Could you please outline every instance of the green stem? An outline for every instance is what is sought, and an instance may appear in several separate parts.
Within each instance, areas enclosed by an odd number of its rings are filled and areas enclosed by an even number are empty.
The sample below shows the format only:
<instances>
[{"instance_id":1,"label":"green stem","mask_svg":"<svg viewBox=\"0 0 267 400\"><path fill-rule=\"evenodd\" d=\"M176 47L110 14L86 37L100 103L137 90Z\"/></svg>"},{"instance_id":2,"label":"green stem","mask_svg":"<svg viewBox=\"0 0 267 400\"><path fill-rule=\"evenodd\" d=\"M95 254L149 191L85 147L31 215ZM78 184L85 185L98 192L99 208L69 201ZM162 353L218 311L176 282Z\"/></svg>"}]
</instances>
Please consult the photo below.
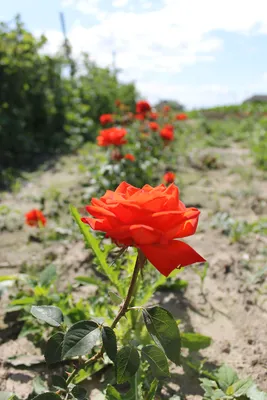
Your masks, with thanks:
<instances>
[{"instance_id":1,"label":"green stem","mask_svg":"<svg viewBox=\"0 0 267 400\"><path fill-rule=\"evenodd\" d=\"M114 329L121 318L125 315L127 311L133 295L135 294L135 289L138 275L146 260L146 258L142 252L138 249L138 254L136 260L134 269L129 288L125 299L120 309L111 326L112 329ZM103 346L100 351L86 361L83 367L85 367L93 363L102 357L104 352ZM69 385L82 367L83 366L78 366L80 367L75 368L69 376L66 381L67 385Z\"/></svg>"}]
</instances>

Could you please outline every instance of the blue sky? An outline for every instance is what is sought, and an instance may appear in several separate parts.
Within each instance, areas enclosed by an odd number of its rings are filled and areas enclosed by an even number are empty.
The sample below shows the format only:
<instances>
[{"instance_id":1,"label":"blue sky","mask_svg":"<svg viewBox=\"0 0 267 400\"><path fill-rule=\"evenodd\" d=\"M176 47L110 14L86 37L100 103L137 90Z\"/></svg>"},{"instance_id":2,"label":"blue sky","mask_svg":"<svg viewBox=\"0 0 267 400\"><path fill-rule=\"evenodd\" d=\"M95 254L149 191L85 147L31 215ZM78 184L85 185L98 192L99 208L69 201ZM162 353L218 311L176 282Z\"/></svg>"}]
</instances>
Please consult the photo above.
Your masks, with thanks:
<instances>
[{"instance_id":1,"label":"blue sky","mask_svg":"<svg viewBox=\"0 0 267 400\"><path fill-rule=\"evenodd\" d=\"M176 0L24 0L9 0L1 4L0 16L2 21L10 21L16 13L20 13L27 28L37 35L44 32L48 36L47 52L55 52L62 41L62 36L58 12L64 12L69 40L72 42L74 55L78 58L81 51L87 51L100 66L110 65L112 61L112 51L116 50L116 65L123 70L119 76L122 81L135 81L142 96L153 102L163 99L179 100L189 108L202 107L240 102L251 95L267 93L267 19L266 0L190 0L184 1Z\"/></svg>"}]
</instances>

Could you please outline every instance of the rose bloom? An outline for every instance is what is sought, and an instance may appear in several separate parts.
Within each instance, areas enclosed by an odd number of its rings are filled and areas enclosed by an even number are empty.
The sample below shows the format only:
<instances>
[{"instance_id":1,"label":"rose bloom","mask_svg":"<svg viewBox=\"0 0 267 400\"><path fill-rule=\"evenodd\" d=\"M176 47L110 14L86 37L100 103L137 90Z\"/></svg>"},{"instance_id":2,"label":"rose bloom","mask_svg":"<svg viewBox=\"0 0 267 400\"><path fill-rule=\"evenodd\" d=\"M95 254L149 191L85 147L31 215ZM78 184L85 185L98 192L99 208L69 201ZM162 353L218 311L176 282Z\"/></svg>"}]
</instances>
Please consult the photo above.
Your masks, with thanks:
<instances>
[{"instance_id":1,"label":"rose bloom","mask_svg":"<svg viewBox=\"0 0 267 400\"><path fill-rule=\"evenodd\" d=\"M176 176L175 175L173 172L169 171L170 172L166 172L163 177L164 181L168 184L173 183L175 179Z\"/></svg>"},{"instance_id":2,"label":"rose bloom","mask_svg":"<svg viewBox=\"0 0 267 400\"><path fill-rule=\"evenodd\" d=\"M168 105L164 105L163 107L163 111L164 113L168 113L171 109L172 108Z\"/></svg>"},{"instance_id":3,"label":"rose bloom","mask_svg":"<svg viewBox=\"0 0 267 400\"><path fill-rule=\"evenodd\" d=\"M165 127L161 129L160 134L161 138L167 141L171 141L174 140L174 134L173 130L172 130L167 127Z\"/></svg>"},{"instance_id":4,"label":"rose bloom","mask_svg":"<svg viewBox=\"0 0 267 400\"><path fill-rule=\"evenodd\" d=\"M187 120L188 118L187 114L183 113L180 113L176 115L175 118L177 120Z\"/></svg>"},{"instance_id":5,"label":"rose bloom","mask_svg":"<svg viewBox=\"0 0 267 400\"><path fill-rule=\"evenodd\" d=\"M155 122L150 122L149 124L149 128L154 131L158 131L159 129L159 125Z\"/></svg>"},{"instance_id":6,"label":"rose bloom","mask_svg":"<svg viewBox=\"0 0 267 400\"><path fill-rule=\"evenodd\" d=\"M113 123L113 118L112 114L104 114L102 115L101 115L99 119L101 124L101 125L105 125Z\"/></svg>"},{"instance_id":7,"label":"rose bloom","mask_svg":"<svg viewBox=\"0 0 267 400\"><path fill-rule=\"evenodd\" d=\"M127 153L128 154L125 154L124 158L133 162L135 161L135 156L131 154Z\"/></svg>"},{"instance_id":8,"label":"rose bloom","mask_svg":"<svg viewBox=\"0 0 267 400\"><path fill-rule=\"evenodd\" d=\"M89 225L92 229L105 232L107 237L111 238L113 242L120 246L133 246L141 250L146 257L163 275L167 276L176 268L180 268L198 262L203 262L205 261L196 251L183 241L177 240L194 234L197 227L200 211L195 208L188 208L180 201L178 187L172 184L167 188L162 184L154 188L149 185L145 185L140 189L133 186L123 181L115 191L107 190L104 196L99 199L93 198L90 205L85 208L93 217L85 217L81 219L84 223Z\"/></svg>"},{"instance_id":9,"label":"rose bloom","mask_svg":"<svg viewBox=\"0 0 267 400\"><path fill-rule=\"evenodd\" d=\"M151 112L149 116L150 118L151 119L156 120L158 118L158 114L155 112Z\"/></svg>"},{"instance_id":10,"label":"rose bloom","mask_svg":"<svg viewBox=\"0 0 267 400\"><path fill-rule=\"evenodd\" d=\"M46 224L46 219L44 215L41 210L36 209L34 209L25 214L25 223L30 226L35 227L45 226Z\"/></svg>"},{"instance_id":11,"label":"rose bloom","mask_svg":"<svg viewBox=\"0 0 267 400\"><path fill-rule=\"evenodd\" d=\"M141 114L151 111L151 107L149 103L148 102L144 100L141 100L136 103L136 112L137 114Z\"/></svg>"},{"instance_id":12,"label":"rose bloom","mask_svg":"<svg viewBox=\"0 0 267 400\"><path fill-rule=\"evenodd\" d=\"M134 116L136 120L144 121L143 120L145 119L145 115L143 114L135 114L135 116Z\"/></svg>"},{"instance_id":13,"label":"rose bloom","mask_svg":"<svg viewBox=\"0 0 267 400\"><path fill-rule=\"evenodd\" d=\"M97 138L97 142L99 146L107 146L112 145L119 146L124 144L127 143L127 142L124 137L127 133L126 129L113 127L108 129L102 130Z\"/></svg>"}]
</instances>

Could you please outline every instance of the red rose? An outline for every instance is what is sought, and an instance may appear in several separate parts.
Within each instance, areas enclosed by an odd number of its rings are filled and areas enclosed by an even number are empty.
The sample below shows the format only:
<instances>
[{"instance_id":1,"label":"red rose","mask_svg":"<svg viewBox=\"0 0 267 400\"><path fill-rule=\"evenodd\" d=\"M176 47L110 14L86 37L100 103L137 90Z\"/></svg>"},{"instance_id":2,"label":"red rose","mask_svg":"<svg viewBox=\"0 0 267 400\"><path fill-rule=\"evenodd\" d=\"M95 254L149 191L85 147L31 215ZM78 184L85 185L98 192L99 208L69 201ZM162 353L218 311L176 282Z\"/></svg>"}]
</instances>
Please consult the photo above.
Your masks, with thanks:
<instances>
[{"instance_id":1,"label":"red rose","mask_svg":"<svg viewBox=\"0 0 267 400\"><path fill-rule=\"evenodd\" d=\"M113 118L112 114L104 114L100 116L100 121L101 125L105 125L113 123Z\"/></svg>"},{"instance_id":2,"label":"red rose","mask_svg":"<svg viewBox=\"0 0 267 400\"><path fill-rule=\"evenodd\" d=\"M41 211L37 209L34 209L25 214L25 223L30 226L35 227L45 226L46 224L46 219L42 212L43 211Z\"/></svg>"},{"instance_id":3,"label":"red rose","mask_svg":"<svg viewBox=\"0 0 267 400\"><path fill-rule=\"evenodd\" d=\"M125 154L124 158L133 162L135 161L135 156L131 154L127 153L129 154Z\"/></svg>"},{"instance_id":4,"label":"red rose","mask_svg":"<svg viewBox=\"0 0 267 400\"><path fill-rule=\"evenodd\" d=\"M169 171L170 172L166 172L163 177L164 181L168 184L173 183L175 179L175 177L176 177L174 173Z\"/></svg>"},{"instance_id":5,"label":"red rose","mask_svg":"<svg viewBox=\"0 0 267 400\"><path fill-rule=\"evenodd\" d=\"M115 105L116 107L120 107L121 103L122 102L118 99L115 100Z\"/></svg>"},{"instance_id":6,"label":"red rose","mask_svg":"<svg viewBox=\"0 0 267 400\"><path fill-rule=\"evenodd\" d=\"M163 107L163 111L164 113L168 113L171 109L172 108L168 105L164 105Z\"/></svg>"},{"instance_id":7,"label":"red rose","mask_svg":"<svg viewBox=\"0 0 267 400\"><path fill-rule=\"evenodd\" d=\"M141 101L137 102L136 107L136 112L137 114L141 114L151 111L151 107L149 103L148 102L144 100L139 100Z\"/></svg>"},{"instance_id":8,"label":"red rose","mask_svg":"<svg viewBox=\"0 0 267 400\"><path fill-rule=\"evenodd\" d=\"M175 118L177 120L187 120L188 118L188 116L184 113L179 113L181 114L177 114Z\"/></svg>"},{"instance_id":9,"label":"red rose","mask_svg":"<svg viewBox=\"0 0 267 400\"><path fill-rule=\"evenodd\" d=\"M158 131L159 129L159 125L155 122L150 122L149 124L149 128L154 131Z\"/></svg>"},{"instance_id":10,"label":"red rose","mask_svg":"<svg viewBox=\"0 0 267 400\"><path fill-rule=\"evenodd\" d=\"M151 112L149 116L151 119L156 120L158 118L158 114L154 112Z\"/></svg>"},{"instance_id":11,"label":"red rose","mask_svg":"<svg viewBox=\"0 0 267 400\"><path fill-rule=\"evenodd\" d=\"M145 118L145 115L143 114L137 114L134 116L136 120L141 120L142 122Z\"/></svg>"},{"instance_id":12,"label":"red rose","mask_svg":"<svg viewBox=\"0 0 267 400\"><path fill-rule=\"evenodd\" d=\"M95 218L85 217L81 219L84 223L89 224L92 229L102 231L116 243L123 246L134 246L140 249L146 257L163 275L168 276L175 268L179 268L197 262L201 262L206 261L187 244L179 240L174 240L183 238L194 234L198 225L199 210L195 208L186 208L179 198L179 189L173 184L166 188L163 184L154 188L147 184L141 189L132 186L123 181L114 192L109 190L99 199L93 198L90 205L86 207L87 211Z\"/></svg>"},{"instance_id":13,"label":"red rose","mask_svg":"<svg viewBox=\"0 0 267 400\"><path fill-rule=\"evenodd\" d=\"M173 130L168 128L169 127L165 127L161 129L160 134L161 138L167 141L171 141L174 140L174 134Z\"/></svg>"},{"instance_id":14,"label":"red rose","mask_svg":"<svg viewBox=\"0 0 267 400\"><path fill-rule=\"evenodd\" d=\"M119 146L124 144L127 142L124 138L124 137L127 133L126 129L113 127L108 129L102 130L97 138L97 142L99 146L107 146L112 145Z\"/></svg>"}]
</instances>

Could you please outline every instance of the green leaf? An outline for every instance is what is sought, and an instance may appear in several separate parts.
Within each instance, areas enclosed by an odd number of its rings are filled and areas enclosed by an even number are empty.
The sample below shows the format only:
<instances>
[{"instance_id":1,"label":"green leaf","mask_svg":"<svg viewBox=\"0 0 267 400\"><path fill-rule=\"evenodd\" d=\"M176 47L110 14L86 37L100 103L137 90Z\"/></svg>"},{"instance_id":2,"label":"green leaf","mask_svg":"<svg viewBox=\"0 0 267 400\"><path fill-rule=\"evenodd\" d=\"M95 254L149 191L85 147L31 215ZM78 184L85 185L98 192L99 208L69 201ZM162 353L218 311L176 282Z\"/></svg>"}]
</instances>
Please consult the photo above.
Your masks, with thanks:
<instances>
[{"instance_id":1,"label":"green leaf","mask_svg":"<svg viewBox=\"0 0 267 400\"><path fill-rule=\"evenodd\" d=\"M140 363L140 358L137 349L131 346L125 346L118 352L116 360L116 369L117 383L123 383L125 382L136 373L139 367Z\"/></svg>"},{"instance_id":2,"label":"green leaf","mask_svg":"<svg viewBox=\"0 0 267 400\"><path fill-rule=\"evenodd\" d=\"M178 278L174 282L172 279L166 280L167 281L163 284L158 285L156 288L157 291L179 291L179 292L188 287L188 281L184 280L182 280Z\"/></svg>"},{"instance_id":3,"label":"green leaf","mask_svg":"<svg viewBox=\"0 0 267 400\"><path fill-rule=\"evenodd\" d=\"M216 389L216 391L215 389L212 395L212 400L216 400L229 399L229 400L233 398L231 397L226 396L224 392L220 389Z\"/></svg>"},{"instance_id":4,"label":"green leaf","mask_svg":"<svg viewBox=\"0 0 267 400\"><path fill-rule=\"evenodd\" d=\"M77 210L74 206L70 205L70 211L84 237L87 244L93 251L98 260L100 266L105 274L116 287L119 287L119 282L116 274L114 270L108 266L104 255L100 249L98 243L97 239L93 236L88 228L88 226L81 221L81 218Z\"/></svg>"},{"instance_id":5,"label":"green leaf","mask_svg":"<svg viewBox=\"0 0 267 400\"><path fill-rule=\"evenodd\" d=\"M237 373L231 368L229 366L225 365L221 366L223 367L220 367L216 375L219 385L222 390L226 391L228 387L232 385L239 380Z\"/></svg>"},{"instance_id":6,"label":"green leaf","mask_svg":"<svg viewBox=\"0 0 267 400\"><path fill-rule=\"evenodd\" d=\"M37 376L33 379L32 383L33 385L33 389L36 394L40 394L46 392L47 390L47 385L45 381L39 376Z\"/></svg>"},{"instance_id":7,"label":"green leaf","mask_svg":"<svg viewBox=\"0 0 267 400\"><path fill-rule=\"evenodd\" d=\"M34 297L23 297L19 299L12 300L10 304L13 305L32 305L35 301Z\"/></svg>"},{"instance_id":8,"label":"green leaf","mask_svg":"<svg viewBox=\"0 0 267 400\"><path fill-rule=\"evenodd\" d=\"M149 308L143 310L143 315L144 321L148 331L156 344L164 349L166 355L170 360L179 365L180 361L180 356L181 342L179 330L175 320L170 312L165 309L158 306L153 307Z\"/></svg>"},{"instance_id":9,"label":"green leaf","mask_svg":"<svg viewBox=\"0 0 267 400\"><path fill-rule=\"evenodd\" d=\"M74 386L71 392L75 399L80 400L84 400L86 398L87 394L87 390L84 388L80 386Z\"/></svg>"},{"instance_id":10,"label":"green leaf","mask_svg":"<svg viewBox=\"0 0 267 400\"><path fill-rule=\"evenodd\" d=\"M233 395L233 393L235 397L239 397L245 395L250 387L253 385L253 381L249 378L250 379L243 379L236 382L234 384L227 388L226 392L227 396L228 394Z\"/></svg>"},{"instance_id":11,"label":"green leaf","mask_svg":"<svg viewBox=\"0 0 267 400\"><path fill-rule=\"evenodd\" d=\"M149 391L146 396L145 399L146 400L154 400L155 398L156 393L158 386L158 380L156 379L154 379L151 384L150 387Z\"/></svg>"},{"instance_id":12,"label":"green leaf","mask_svg":"<svg viewBox=\"0 0 267 400\"><path fill-rule=\"evenodd\" d=\"M46 322L50 325L54 327L59 327L63 322L63 317L64 319L62 312L58 307L52 306L32 306L31 309L31 314L38 319Z\"/></svg>"},{"instance_id":13,"label":"green leaf","mask_svg":"<svg viewBox=\"0 0 267 400\"><path fill-rule=\"evenodd\" d=\"M101 332L102 334L102 339L104 348L108 356L114 363L117 355L117 341L116 336L113 330L109 327L103 327Z\"/></svg>"},{"instance_id":14,"label":"green leaf","mask_svg":"<svg viewBox=\"0 0 267 400\"><path fill-rule=\"evenodd\" d=\"M40 286L49 287L49 285L55 281L57 276L56 267L56 266L52 264L48 266L41 272L39 279Z\"/></svg>"},{"instance_id":15,"label":"green leaf","mask_svg":"<svg viewBox=\"0 0 267 400\"><path fill-rule=\"evenodd\" d=\"M77 276L76 278L75 276L75 280L80 283L86 284L90 284L98 286L102 288L106 287L105 286L100 279L98 279L94 277L81 276Z\"/></svg>"},{"instance_id":16,"label":"green leaf","mask_svg":"<svg viewBox=\"0 0 267 400\"><path fill-rule=\"evenodd\" d=\"M108 292L108 293L112 301L115 305L119 305L122 304L123 300L122 298L115 293L111 291Z\"/></svg>"},{"instance_id":17,"label":"green leaf","mask_svg":"<svg viewBox=\"0 0 267 400\"><path fill-rule=\"evenodd\" d=\"M122 398L120 394L114 387L109 384L108 385L106 391L105 399L108 400L122 400Z\"/></svg>"},{"instance_id":18,"label":"green leaf","mask_svg":"<svg viewBox=\"0 0 267 400\"><path fill-rule=\"evenodd\" d=\"M61 332L57 332L59 333L54 334L47 342L44 356L47 364L53 364L61 361L62 348L63 346L64 334Z\"/></svg>"},{"instance_id":19,"label":"green leaf","mask_svg":"<svg viewBox=\"0 0 267 400\"><path fill-rule=\"evenodd\" d=\"M32 400L61 400L61 397L55 393L53 392L45 392L47 393L43 393L33 398L35 399Z\"/></svg>"},{"instance_id":20,"label":"green leaf","mask_svg":"<svg viewBox=\"0 0 267 400\"><path fill-rule=\"evenodd\" d=\"M213 393L215 389L218 389L217 383L214 381L206 378L202 378L200 379L201 383L200 386L201 386L205 393L204 394L208 397L212 397Z\"/></svg>"},{"instance_id":21,"label":"green leaf","mask_svg":"<svg viewBox=\"0 0 267 400\"><path fill-rule=\"evenodd\" d=\"M66 381L62 376L58 375L52 375L52 377L51 379L53 387L58 390L67 390L67 385Z\"/></svg>"},{"instance_id":22,"label":"green leaf","mask_svg":"<svg viewBox=\"0 0 267 400\"><path fill-rule=\"evenodd\" d=\"M0 400L18 400L18 399L16 395L10 392L8 392L0 391Z\"/></svg>"},{"instance_id":23,"label":"green leaf","mask_svg":"<svg viewBox=\"0 0 267 400\"><path fill-rule=\"evenodd\" d=\"M250 400L267 400L267 393L260 391L255 384L249 388L247 392L247 395Z\"/></svg>"},{"instance_id":24,"label":"green leaf","mask_svg":"<svg viewBox=\"0 0 267 400\"><path fill-rule=\"evenodd\" d=\"M62 359L78 356L84 355L89 353L95 345L99 339L100 335L100 330L99 326L96 322L92 321L79 321L70 327L65 336L63 344L62 355Z\"/></svg>"},{"instance_id":25,"label":"green leaf","mask_svg":"<svg viewBox=\"0 0 267 400\"><path fill-rule=\"evenodd\" d=\"M208 348L206 347L210 346L211 342L212 341L210 337L202 335L198 333L181 333L181 347L187 348L191 351L197 351L201 349Z\"/></svg>"},{"instance_id":26,"label":"green leaf","mask_svg":"<svg viewBox=\"0 0 267 400\"><path fill-rule=\"evenodd\" d=\"M164 379L170 376L167 358L166 357L163 351L158 347L154 345L148 345L142 348L142 354L146 361L149 363L152 373L153 376L158 379Z\"/></svg>"},{"instance_id":27,"label":"green leaf","mask_svg":"<svg viewBox=\"0 0 267 400\"><path fill-rule=\"evenodd\" d=\"M0 282L8 281L13 280L19 279L18 278L18 276L16 275L7 275L5 276L0 276ZM0 392L1 393L9 393L7 392Z\"/></svg>"}]
</instances>

